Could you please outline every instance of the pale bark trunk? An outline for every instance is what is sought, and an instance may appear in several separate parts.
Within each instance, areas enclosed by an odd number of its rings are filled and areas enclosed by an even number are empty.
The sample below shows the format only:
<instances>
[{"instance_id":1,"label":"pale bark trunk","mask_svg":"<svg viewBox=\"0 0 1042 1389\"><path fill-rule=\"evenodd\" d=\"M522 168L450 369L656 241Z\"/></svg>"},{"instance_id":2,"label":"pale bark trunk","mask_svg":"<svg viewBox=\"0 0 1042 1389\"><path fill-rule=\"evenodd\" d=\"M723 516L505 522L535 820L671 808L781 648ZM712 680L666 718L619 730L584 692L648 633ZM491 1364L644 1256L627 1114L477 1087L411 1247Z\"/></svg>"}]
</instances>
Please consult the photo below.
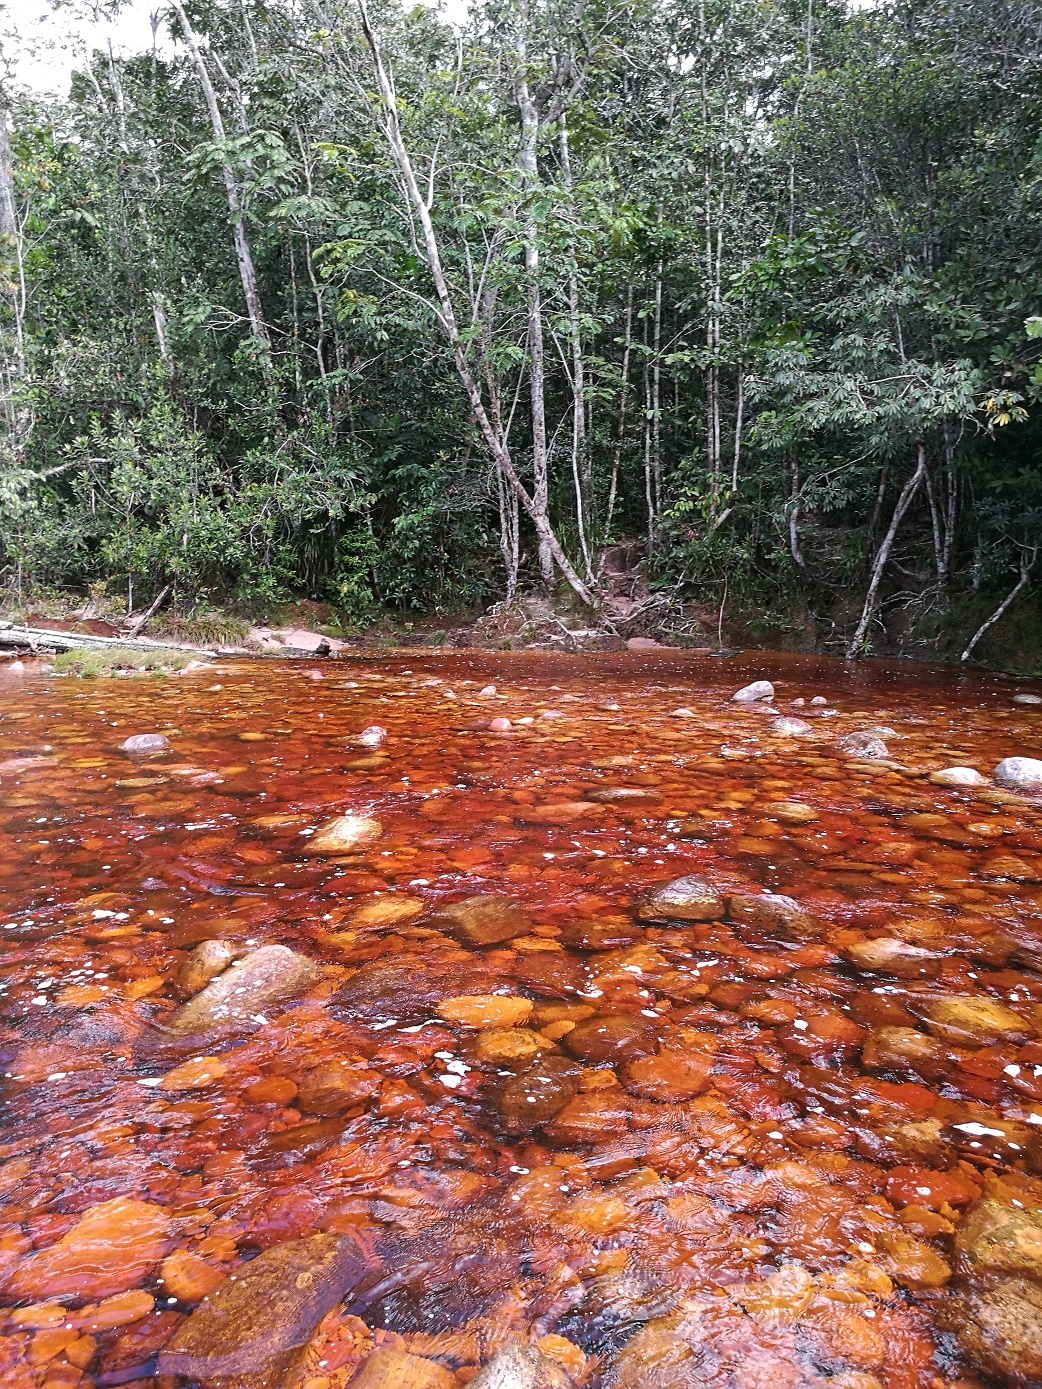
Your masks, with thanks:
<instances>
[{"instance_id":1,"label":"pale bark trunk","mask_svg":"<svg viewBox=\"0 0 1042 1389\"><path fill-rule=\"evenodd\" d=\"M663 292L663 258L660 250L656 270L652 343L651 400L651 455L654 504L654 518L656 532L661 514L662 498L661 441L661 364L660 360ZM657 209L657 224L660 229L663 219L663 206L660 200Z\"/></svg>"},{"instance_id":2,"label":"pale bark trunk","mask_svg":"<svg viewBox=\"0 0 1042 1389\"><path fill-rule=\"evenodd\" d=\"M533 219L525 225L524 259L526 278L533 474L533 501L537 511L545 517L548 512L548 463L545 416L545 356L539 273L538 229ZM521 120L522 138L518 158L527 192L531 193L538 184L537 145L539 130L539 114L528 86L527 76L522 72L515 91ZM547 591L553 586L553 558L545 537L539 536L538 561L541 580ZM523 39L519 44L522 70L527 59Z\"/></svg>"},{"instance_id":3,"label":"pale bark trunk","mask_svg":"<svg viewBox=\"0 0 1042 1389\"><path fill-rule=\"evenodd\" d=\"M917 467L900 494L888 529L876 554L860 620L846 652L847 659L855 659L861 654L870 621L873 614L880 584L898 528L925 477L926 469L926 453L924 441L917 442Z\"/></svg>"},{"instance_id":4,"label":"pale bark trunk","mask_svg":"<svg viewBox=\"0 0 1042 1389\"><path fill-rule=\"evenodd\" d=\"M992 614L978 629L959 658L963 663L969 660L974 649L986 632L996 625L1022 591L1026 589L1030 581L1030 575L1038 556L1038 547L1022 547L1020 558L1020 576L1017 583Z\"/></svg>"},{"instance_id":5,"label":"pale bark trunk","mask_svg":"<svg viewBox=\"0 0 1042 1389\"><path fill-rule=\"evenodd\" d=\"M568 296L573 406L572 467L578 535L583 556L586 583L592 584L594 580L587 536L587 520L592 489L586 440L586 405L585 376L580 325L578 278L575 263L569 270L567 289ZM571 194L572 186L569 143L566 117L563 112L559 120L559 141L562 175L566 191ZM575 249L574 244L569 249L574 262Z\"/></svg>"},{"instance_id":6,"label":"pale bark trunk","mask_svg":"<svg viewBox=\"0 0 1042 1389\"><path fill-rule=\"evenodd\" d=\"M222 172L238 267L253 336L262 342L266 348L270 347L270 339L263 312L256 274L234 172L226 161L222 161ZM210 118L214 138L219 144L225 140L225 128L213 85L199 46L198 39L180 0L170 0L178 17L197 72Z\"/></svg>"},{"instance_id":7,"label":"pale bark trunk","mask_svg":"<svg viewBox=\"0 0 1042 1389\"><path fill-rule=\"evenodd\" d=\"M613 450L609 490L603 535L603 547L598 568L598 575L603 573L610 537L617 492L619 469L624 441L629 387L629 374L632 340L633 294L633 269L631 264L628 282L623 351L620 375L620 391L616 435Z\"/></svg>"},{"instance_id":8,"label":"pale bark trunk","mask_svg":"<svg viewBox=\"0 0 1042 1389\"><path fill-rule=\"evenodd\" d=\"M791 555L798 568L802 571L806 571L806 564L801 549L799 535L799 522L801 509L799 460L797 448L793 446L790 453L791 485L789 520L789 542Z\"/></svg>"},{"instance_id":9,"label":"pale bark trunk","mask_svg":"<svg viewBox=\"0 0 1042 1389\"><path fill-rule=\"evenodd\" d=\"M3 244L0 248L0 261L10 261L12 271L6 295L9 301L13 331L9 334L0 324L0 341L3 345L3 403L11 449L18 455L32 426L32 412L17 403L18 392L28 384L24 331L26 303L26 282L24 266L24 240L18 214L14 177L13 155L10 142L6 95L0 87L0 234Z\"/></svg>"},{"instance_id":10,"label":"pale bark trunk","mask_svg":"<svg viewBox=\"0 0 1042 1389\"><path fill-rule=\"evenodd\" d=\"M470 368L461 343L455 312L443 268L437 237L428 208L417 183L414 169L400 130L395 94L385 68L364 0L358 0L363 30L372 56L377 84L385 115L385 131L391 151L404 183L408 200L422 230L425 255L438 299L438 318L453 351L455 365L469 402L489 451L531 521L540 545L547 548L572 589L584 603L591 603L591 594L570 563L550 525L545 508L540 509L521 481L513 464L506 441L499 437L485 409L480 389Z\"/></svg>"}]
</instances>

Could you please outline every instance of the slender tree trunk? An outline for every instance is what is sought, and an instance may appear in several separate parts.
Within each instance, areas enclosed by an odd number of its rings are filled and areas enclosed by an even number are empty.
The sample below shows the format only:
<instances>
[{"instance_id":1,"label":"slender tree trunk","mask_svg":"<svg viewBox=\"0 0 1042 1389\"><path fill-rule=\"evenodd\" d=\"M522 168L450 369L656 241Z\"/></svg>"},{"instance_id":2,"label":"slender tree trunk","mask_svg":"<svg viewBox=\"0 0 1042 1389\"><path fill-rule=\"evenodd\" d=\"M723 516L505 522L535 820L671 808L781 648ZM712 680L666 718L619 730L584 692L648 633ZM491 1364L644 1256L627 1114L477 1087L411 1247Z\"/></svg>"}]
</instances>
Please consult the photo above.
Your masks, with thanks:
<instances>
[{"instance_id":1,"label":"slender tree trunk","mask_svg":"<svg viewBox=\"0 0 1042 1389\"><path fill-rule=\"evenodd\" d=\"M613 448L610 481L603 535L603 546L598 568L598 575L603 574L617 494L619 470L624 440L629 389L629 377L632 337L633 299L634 295L633 268L631 263L628 280L623 349L620 377L620 390L615 442Z\"/></svg>"},{"instance_id":2,"label":"slender tree trunk","mask_svg":"<svg viewBox=\"0 0 1042 1389\"><path fill-rule=\"evenodd\" d=\"M8 282L2 296L8 300L11 329L0 319L0 346L3 356L3 408L8 430L8 450L19 457L32 426L32 412L19 403L19 393L28 383L24 328L26 305L26 280L24 266L24 239L18 213L14 176L14 165L8 125L8 106L5 92L0 86L0 264L7 270L3 277Z\"/></svg>"},{"instance_id":3,"label":"slender tree trunk","mask_svg":"<svg viewBox=\"0 0 1042 1389\"><path fill-rule=\"evenodd\" d=\"M238 267L252 333L266 348L270 348L270 339L263 312L256 274L234 172L227 161L222 161L222 172ZM187 16L180 0L170 0L177 15L197 72L208 110L215 142L222 144L225 140L225 128L213 85L200 48L197 36Z\"/></svg>"},{"instance_id":4,"label":"slender tree trunk","mask_svg":"<svg viewBox=\"0 0 1042 1389\"><path fill-rule=\"evenodd\" d=\"M541 509L524 486L513 464L506 440L499 437L486 411L478 384L470 368L460 337L456 316L443 268L439 245L430 212L417 183L414 169L400 130L395 94L384 65L364 0L358 0L363 31L373 60L374 72L385 115L385 135L405 187L406 195L422 231L425 256L438 299L438 319L452 350L457 371L489 451L529 517L540 545L545 545L573 590L584 603L592 603L591 594L569 561L550 525L545 506Z\"/></svg>"},{"instance_id":5,"label":"slender tree trunk","mask_svg":"<svg viewBox=\"0 0 1042 1389\"><path fill-rule=\"evenodd\" d=\"M573 405L572 469L576 503L577 530L583 557L586 583L593 584L594 578L587 536L587 519L590 514L592 483L586 439L586 404L585 377L580 326L578 276L575 261L576 250L573 242L569 247L570 263L567 286ZM562 176L567 194L572 192L572 178L566 113L559 117L559 145Z\"/></svg>"},{"instance_id":6,"label":"slender tree trunk","mask_svg":"<svg viewBox=\"0 0 1042 1389\"><path fill-rule=\"evenodd\" d=\"M926 452L924 440L917 441L917 467L900 493L888 530L881 543L874 560L861 616L846 653L847 659L855 659L861 654L868 628L875 606L879 587L898 528L925 477L926 469Z\"/></svg>"},{"instance_id":7,"label":"slender tree trunk","mask_svg":"<svg viewBox=\"0 0 1042 1389\"><path fill-rule=\"evenodd\" d=\"M789 516L789 544L792 557L800 571L806 571L806 564L801 549L799 535L799 522L801 509L800 490L801 489L798 451L794 444L790 451L791 486Z\"/></svg>"},{"instance_id":8,"label":"slender tree trunk","mask_svg":"<svg viewBox=\"0 0 1042 1389\"><path fill-rule=\"evenodd\" d=\"M526 280L533 473L533 501L536 508L545 517L548 513L548 461L545 410L545 351L539 273L538 227L534 219L526 221L524 256ZM525 65L528 54L522 38L519 42L519 55L522 72L517 84L516 94L521 121L522 136L518 159L527 193L531 196L538 185L537 147L539 132L539 114L529 89ZM542 585L549 591L553 585L553 557L544 536L539 536L538 561Z\"/></svg>"},{"instance_id":9,"label":"slender tree trunk","mask_svg":"<svg viewBox=\"0 0 1042 1389\"><path fill-rule=\"evenodd\" d=\"M1038 556L1038 547L1022 546L1020 552L1020 575L1017 583L1007 596L1003 599L992 614L977 630L959 659L963 662L969 661L973 651L985 633L997 624L1022 591L1026 589L1030 581L1030 575Z\"/></svg>"},{"instance_id":10,"label":"slender tree trunk","mask_svg":"<svg viewBox=\"0 0 1042 1389\"><path fill-rule=\"evenodd\" d=\"M661 249L656 268L652 341L651 415L651 453L654 500L654 518L656 531L661 514L662 498L661 437L661 365L660 361L663 289L663 259ZM657 208L657 224L660 230L663 219L663 205L660 199Z\"/></svg>"}]
</instances>

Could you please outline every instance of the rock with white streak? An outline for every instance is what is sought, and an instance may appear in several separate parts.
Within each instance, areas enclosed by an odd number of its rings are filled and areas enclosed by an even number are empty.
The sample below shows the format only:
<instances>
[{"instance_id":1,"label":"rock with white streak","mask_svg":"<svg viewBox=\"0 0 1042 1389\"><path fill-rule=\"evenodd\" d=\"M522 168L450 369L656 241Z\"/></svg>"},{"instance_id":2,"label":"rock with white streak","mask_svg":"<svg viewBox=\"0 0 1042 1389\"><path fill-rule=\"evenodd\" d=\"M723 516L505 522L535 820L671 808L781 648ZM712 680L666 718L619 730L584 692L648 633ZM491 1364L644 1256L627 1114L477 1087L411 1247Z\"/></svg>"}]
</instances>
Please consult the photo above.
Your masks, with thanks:
<instances>
[{"instance_id":1,"label":"rock with white streak","mask_svg":"<svg viewBox=\"0 0 1042 1389\"><path fill-rule=\"evenodd\" d=\"M766 680L757 680L741 688L732 695L732 702L751 703L773 700L775 693L773 684Z\"/></svg>"},{"instance_id":2,"label":"rock with white streak","mask_svg":"<svg viewBox=\"0 0 1042 1389\"><path fill-rule=\"evenodd\" d=\"M310 854L342 854L353 853L377 841L382 833L382 825L377 819L349 814L336 817L321 827L308 842L306 852Z\"/></svg>"}]
</instances>

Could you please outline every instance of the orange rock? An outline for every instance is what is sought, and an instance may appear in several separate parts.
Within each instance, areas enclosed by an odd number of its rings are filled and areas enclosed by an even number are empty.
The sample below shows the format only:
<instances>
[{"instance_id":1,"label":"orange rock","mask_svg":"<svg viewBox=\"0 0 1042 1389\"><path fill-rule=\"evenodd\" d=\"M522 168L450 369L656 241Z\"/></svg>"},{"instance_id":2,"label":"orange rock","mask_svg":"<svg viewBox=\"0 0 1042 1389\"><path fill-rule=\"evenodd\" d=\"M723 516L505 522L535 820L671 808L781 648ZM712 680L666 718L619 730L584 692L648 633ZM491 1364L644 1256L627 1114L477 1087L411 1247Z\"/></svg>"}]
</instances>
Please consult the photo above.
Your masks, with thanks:
<instances>
[{"instance_id":1,"label":"orange rock","mask_svg":"<svg viewBox=\"0 0 1042 1389\"><path fill-rule=\"evenodd\" d=\"M160 1259L172 1223L166 1211L155 1204L122 1197L90 1207L75 1226L54 1245L27 1258L5 1282L3 1292L11 1298L42 1298L66 1296L97 1298L124 1291L140 1283Z\"/></svg>"},{"instance_id":2,"label":"orange rock","mask_svg":"<svg viewBox=\"0 0 1042 1389\"><path fill-rule=\"evenodd\" d=\"M162 976L155 974L134 979L123 985L122 992L125 998L136 999L144 997L156 992L162 988L165 982Z\"/></svg>"},{"instance_id":3,"label":"orange rock","mask_svg":"<svg viewBox=\"0 0 1042 1389\"><path fill-rule=\"evenodd\" d=\"M561 1364L576 1382L580 1381L585 1370L587 1357L580 1347L570 1340L557 1334L549 1334L534 1341L535 1346L545 1355Z\"/></svg>"},{"instance_id":4,"label":"orange rock","mask_svg":"<svg viewBox=\"0 0 1042 1389\"><path fill-rule=\"evenodd\" d=\"M368 1357L351 1383L351 1389L456 1389L458 1382L455 1375L434 1361L393 1349L378 1349Z\"/></svg>"},{"instance_id":5,"label":"orange rock","mask_svg":"<svg viewBox=\"0 0 1042 1389\"><path fill-rule=\"evenodd\" d=\"M193 1089L208 1085L223 1077L227 1071L226 1064L218 1057L197 1057L189 1060L170 1071L163 1077L159 1089L166 1091Z\"/></svg>"},{"instance_id":6,"label":"orange rock","mask_svg":"<svg viewBox=\"0 0 1042 1389\"><path fill-rule=\"evenodd\" d=\"M80 1335L77 1339L65 1348L65 1356L72 1364L81 1370L85 1369L95 1354L97 1343L94 1337L89 1335Z\"/></svg>"},{"instance_id":7,"label":"orange rock","mask_svg":"<svg viewBox=\"0 0 1042 1389\"><path fill-rule=\"evenodd\" d=\"M59 1302L44 1302L11 1311L8 1316L13 1327L29 1329L46 1329L61 1325L65 1320L66 1308Z\"/></svg>"},{"instance_id":8,"label":"orange rock","mask_svg":"<svg viewBox=\"0 0 1042 1389\"><path fill-rule=\"evenodd\" d=\"M297 1094L297 1085L286 1076L263 1077L249 1084L243 1092L243 1098L250 1104L257 1105L271 1103L282 1105L288 1104Z\"/></svg>"},{"instance_id":9,"label":"orange rock","mask_svg":"<svg viewBox=\"0 0 1042 1389\"><path fill-rule=\"evenodd\" d=\"M350 925L356 928L376 928L409 920L419 915L424 909L425 904L422 899L395 893L375 898L364 904L350 915Z\"/></svg>"},{"instance_id":10,"label":"orange rock","mask_svg":"<svg viewBox=\"0 0 1042 1389\"><path fill-rule=\"evenodd\" d=\"M709 1088L709 1074L714 1059L711 1055L695 1052L685 1053L673 1051L663 1051L657 1055L641 1058L627 1064L621 1074L622 1083L629 1092L645 1099L663 1102L681 1102L692 1098Z\"/></svg>"},{"instance_id":11,"label":"orange rock","mask_svg":"<svg viewBox=\"0 0 1042 1389\"><path fill-rule=\"evenodd\" d=\"M546 1134L556 1142L571 1143L600 1143L623 1136L629 1131L627 1097L619 1088L577 1095L546 1128Z\"/></svg>"},{"instance_id":12,"label":"orange rock","mask_svg":"<svg viewBox=\"0 0 1042 1389\"><path fill-rule=\"evenodd\" d=\"M95 1332L132 1324L140 1320L154 1310L155 1302L152 1295L142 1290L132 1290L107 1298L92 1306L88 1306L75 1313L69 1314L67 1318L68 1325L75 1328Z\"/></svg>"},{"instance_id":13,"label":"orange rock","mask_svg":"<svg viewBox=\"0 0 1042 1389\"><path fill-rule=\"evenodd\" d=\"M945 1203L954 1207L970 1205L980 1197L981 1189L979 1185L960 1173L940 1171L925 1167L894 1167L888 1176L886 1194L889 1200L898 1207L914 1205L938 1212Z\"/></svg>"},{"instance_id":14,"label":"orange rock","mask_svg":"<svg viewBox=\"0 0 1042 1389\"><path fill-rule=\"evenodd\" d=\"M184 1250L176 1251L164 1259L160 1267L160 1278L169 1295L183 1302L196 1302L209 1295L223 1280L226 1275L195 1254Z\"/></svg>"},{"instance_id":15,"label":"orange rock","mask_svg":"<svg viewBox=\"0 0 1042 1389\"><path fill-rule=\"evenodd\" d=\"M36 1366L44 1365L77 1340L77 1331L69 1329L37 1330L30 1343L28 1353L29 1362Z\"/></svg>"},{"instance_id":16,"label":"orange rock","mask_svg":"<svg viewBox=\"0 0 1042 1389\"><path fill-rule=\"evenodd\" d=\"M870 1370L882 1366L885 1355L885 1343L879 1327L861 1311L841 1302L818 1298L801 1320L801 1329L811 1334L820 1344L822 1356L828 1360L839 1359L862 1370Z\"/></svg>"},{"instance_id":17,"label":"orange rock","mask_svg":"<svg viewBox=\"0 0 1042 1389\"><path fill-rule=\"evenodd\" d=\"M529 1020L533 1007L532 999L487 994L485 995L459 996L445 1000L436 1009L438 1015L446 1021L481 1029L519 1027Z\"/></svg>"}]
</instances>

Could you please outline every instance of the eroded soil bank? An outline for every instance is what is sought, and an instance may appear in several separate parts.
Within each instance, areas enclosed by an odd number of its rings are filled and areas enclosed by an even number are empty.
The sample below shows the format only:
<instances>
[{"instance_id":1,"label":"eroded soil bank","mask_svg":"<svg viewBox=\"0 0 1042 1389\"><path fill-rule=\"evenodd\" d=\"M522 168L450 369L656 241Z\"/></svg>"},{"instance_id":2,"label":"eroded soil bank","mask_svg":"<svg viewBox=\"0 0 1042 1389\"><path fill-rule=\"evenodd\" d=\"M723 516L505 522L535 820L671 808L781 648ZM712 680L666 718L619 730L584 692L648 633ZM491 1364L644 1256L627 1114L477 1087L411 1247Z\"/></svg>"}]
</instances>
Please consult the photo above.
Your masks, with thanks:
<instances>
[{"instance_id":1,"label":"eroded soil bank","mask_svg":"<svg viewBox=\"0 0 1042 1389\"><path fill-rule=\"evenodd\" d=\"M999 760L1042 752L1042 706L1015 702L1029 688L1000 678L770 655L728 662L663 652L583 658L473 653L316 664L256 661L159 680L81 681L24 671L0 684L0 859L3 1122L0 1144L0 1382L15 1389L127 1384L252 1389L554 1389L688 1389L921 1389L1042 1377L1042 803L990 779ZM741 684L772 679L774 705L731 701ZM950 766L976 768L979 785L937 784Z\"/></svg>"}]
</instances>

